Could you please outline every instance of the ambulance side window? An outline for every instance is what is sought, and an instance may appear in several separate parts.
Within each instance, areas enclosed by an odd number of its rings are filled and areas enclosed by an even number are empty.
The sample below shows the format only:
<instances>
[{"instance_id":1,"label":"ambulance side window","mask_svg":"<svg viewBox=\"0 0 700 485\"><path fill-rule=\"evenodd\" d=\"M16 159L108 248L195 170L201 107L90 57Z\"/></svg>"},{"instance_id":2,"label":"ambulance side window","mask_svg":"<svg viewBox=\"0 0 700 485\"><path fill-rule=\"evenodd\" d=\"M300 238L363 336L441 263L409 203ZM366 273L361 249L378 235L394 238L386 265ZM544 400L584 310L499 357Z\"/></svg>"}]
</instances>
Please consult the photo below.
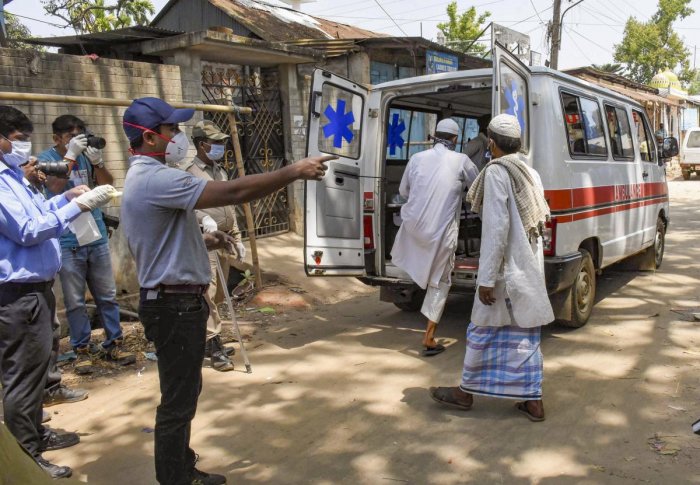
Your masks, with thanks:
<instances>
[{"instance_id":1,"label":"ambulance side window","mask_svg":"<svg viewBox=\"0 0 700 485\"><path fill-rule=\"evenodd\" d=\"M502 59L500 67L500 83L499 87L501 112L515 116L518 120L521 127L521 131L522 151L527 153L529 148L529 126L528 105L529 107L527 80Z\"/></svg>"},{"instance_id":2,"label":"ambulance side window","mask_svg":"<svg viewBox=\"0 0 700 485\"><path fill-rule=\"evenodd\" d=\"M634 151L632 143L631 129L627 113L623 108L615 107L605 104L605 109L611 143L611 148L614 159L634 160Z\"/></svg>"},{"instance_id":3,"label":"ambulance side window","mask_svg":"<svg viewBox=\"0 0 700 485\"><path fill-rule=\"evenodd\" d=\"M322 89L320 111L321 119L319 124L318 141L318 150L324 153L333 154L346 158L358 159L360 155L361 143L361 128L364 98L359 95L329 83L324 83Z\"/></svg>"},{"instance_id":4,"label":"ambulance side window","mask_svg":"<svg viewBox=\"0 0 700 485\"><path fill-rule=\"evenodd\" d=\"M634 132L639 147L641 160L645 162L650 162L657 163L657 156L654 142L651 136L651 132L642 113L636 110L633 110Z\"/></svg>"},{"instance_id":5,"label":"ambulance side window","mask_svg":"<svg viewBox=\"0 0 700 485\"><path fill-rule=\"evenodd\" d=\"M578 158L607 158L607 148L601 113L598 103L594 100L565 92L561 92L561 96L563 112L567 135L569 150L572 156Z\"/></svg>"}]
</instances>

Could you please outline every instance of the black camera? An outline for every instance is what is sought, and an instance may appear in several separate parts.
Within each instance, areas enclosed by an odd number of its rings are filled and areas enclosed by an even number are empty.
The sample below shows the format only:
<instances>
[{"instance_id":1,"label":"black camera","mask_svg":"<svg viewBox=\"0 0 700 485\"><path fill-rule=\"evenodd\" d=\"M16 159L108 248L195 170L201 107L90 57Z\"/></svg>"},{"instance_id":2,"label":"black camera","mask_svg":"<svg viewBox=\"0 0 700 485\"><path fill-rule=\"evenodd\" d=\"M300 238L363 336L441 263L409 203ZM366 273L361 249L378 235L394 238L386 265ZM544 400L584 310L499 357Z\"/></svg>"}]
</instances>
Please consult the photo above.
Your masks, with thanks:
<instances>
[{"instance_id":1,"label":"black camera","mask_svg":"<svg viewBox=\"0 0 700 485\"><path fill-rule=\"evenodd\" d=\"M85 134L87 139L87 146L98 149L103 149L106 145L106 141L103 137L98 137L88 130Z\"/></svg>"},{"instance_id":2,"label":"black camera","mask_svg":"<svg viewBox=\"0 0 700 485\"><path fill-rule=\"evenodd\" d=\"M37 161L36 165L36 169L42 171L48 176L52 176L64 178L68 177L70 171L70 167L68 162L60 161Z\"/></svg>"}]
</instances>

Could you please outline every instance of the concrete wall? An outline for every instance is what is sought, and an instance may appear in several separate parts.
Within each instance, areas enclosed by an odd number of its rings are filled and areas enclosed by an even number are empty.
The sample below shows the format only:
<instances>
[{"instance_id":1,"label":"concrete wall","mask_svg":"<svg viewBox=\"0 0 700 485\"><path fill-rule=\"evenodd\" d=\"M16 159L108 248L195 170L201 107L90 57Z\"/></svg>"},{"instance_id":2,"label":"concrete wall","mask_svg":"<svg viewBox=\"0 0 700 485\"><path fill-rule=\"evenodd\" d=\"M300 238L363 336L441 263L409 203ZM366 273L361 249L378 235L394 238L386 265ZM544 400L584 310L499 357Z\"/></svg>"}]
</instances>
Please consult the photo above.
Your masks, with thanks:
<instances>
[{"instance_id":1,"label":"concrete wall","mask_svg":"<svg viewBox=\"0 0 700 485\"><path fill-rule=\"evenodd\" d=\"M0 49L0 91L71 95L107 98L131 99L147 96L159 97L169 101L201 102L200 60L185 56L171 59L173 65L164 65L99 58L95 60L82 56L42 53L11 49ZM128 152L128 142L122 130L122 116L125 108L38 102L1 102L14 106L26 113L34 123L33 145L35 154L52 146L51 135L51 123L60 114L73 114L83 119L94 133L107 139L104 155L106 165L115 178L115 187L122 187L127 168ZM133 294L138 290L134 264L127 247L122 233L119 229L110 240L118 295ZM106 207L105 213L119 216L119 205ZM202 118L200 113L188 126Z\"/></svg>"}]
</instances>

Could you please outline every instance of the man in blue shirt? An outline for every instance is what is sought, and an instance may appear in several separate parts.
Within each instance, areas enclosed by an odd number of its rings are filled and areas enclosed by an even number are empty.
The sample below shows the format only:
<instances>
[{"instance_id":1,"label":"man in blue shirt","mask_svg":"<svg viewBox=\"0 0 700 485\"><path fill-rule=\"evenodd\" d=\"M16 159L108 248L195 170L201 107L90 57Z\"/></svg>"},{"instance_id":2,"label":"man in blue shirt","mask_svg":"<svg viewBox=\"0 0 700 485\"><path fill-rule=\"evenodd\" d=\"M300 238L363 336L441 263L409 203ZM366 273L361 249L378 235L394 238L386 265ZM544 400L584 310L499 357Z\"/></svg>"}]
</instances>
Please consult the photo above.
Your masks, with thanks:
<instances>
[{"instance_id":1,"label":"man in blue shirt","mask_svg":"<svg viewBox=\"0 0 700 485\"><path fill-rule=\"evenodd\" d=\"M161 402L157 409L155 429L155 456L156 478L163 485L219 485L227 483L225 476L206 473L195 468L196 455L190 447L191 422L195 415L202 384L202 364L204 356L209 310L204 295L211 280L209 259L195 211L249 202L279 190L296 180L320 180L326 172L325 162L338 157L332 156L308 158L272 172L247 176L230 181L207 181L180 170L168 167L182 161L188 152L189 141L178 125L190 119L195 112L190 109L175 109L160 98L137 98L126 111L123 120L125 133L129 140L133 154L125 181L121 212L123 228L130 250L136 261L139 283L141 288L139 313L147 338L154 342L158 357Z\"/></svg>"},{"instance_id":2,"label":"man in blue shirt","mask_svg":"<svg viewBox=\"0 0 700 485\"><path fill-rule=\"evenodd\" d=\"M60 238L62 258L62 267L59 273L70 332L70 340L77 357L74 369L77 374L88 374L94 372L92 358L100 358L124 365L135 363L135 356L120 349L123 336L121 326L107 233L101 209L94 209L92 214L102 238L81 247L74 232L68 230ZM86 124L74 115L61 115L52 124L54 146L38 155L39 161L67 161L70 167L68 178L49 176L46 182L46 193L49 198L79 185L86 185L90 187L113 183L113 177L104 164L101 150L87 145ZM91 327L85 303L86 283L95 301L106 337L102 345L91 345Z\"/></svg>"},{"instance_id":3,"label":"man in blue shirt","mask_svg":"<svg viewBox=\"0 0 700 485\"><path fill-rule=\"evenodd\" d=\"M21 167L28 159L31 149L32 122L20 111L8 106L0 106L0 378L4 392L3 403L5 424L28 453L54 478L71 476L71 468L54 465L42 457L42 452L71 446L80 442L76 433L58 434L42 426L42 400L49 369L52 344L52 326L55 315L55 301L52 291L53 280L60 267L60 254L58 238L72 221L82 212L104 205L111 199L114 189L110 185L91 192L87 186L77 186L47 201L25 178Z\"/></svg>"}]
</instances>

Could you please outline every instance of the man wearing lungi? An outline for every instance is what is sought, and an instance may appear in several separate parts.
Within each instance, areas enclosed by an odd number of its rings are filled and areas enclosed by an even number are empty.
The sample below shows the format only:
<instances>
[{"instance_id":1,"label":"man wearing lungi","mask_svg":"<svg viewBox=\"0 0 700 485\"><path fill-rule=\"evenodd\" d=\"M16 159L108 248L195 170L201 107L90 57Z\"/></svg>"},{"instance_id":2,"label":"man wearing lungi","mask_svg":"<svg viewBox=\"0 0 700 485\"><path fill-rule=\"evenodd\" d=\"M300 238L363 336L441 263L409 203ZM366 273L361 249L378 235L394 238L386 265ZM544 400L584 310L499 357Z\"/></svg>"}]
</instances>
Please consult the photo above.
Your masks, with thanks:
<instances>
[{"instance_id":1,"label":"man wearing lungi","mask_svg":"<svg viewBox=\"0 0 700 485\"><path fill-rule=\"evenodd\" d=\"M488 126L489 146L493 159L472 186L467 196L473 211L481 214L483 224L477 285L478 296L473 305L471 322L467 330L467 345L461 384L457 387L431 387L430 392L434 400L448 406L466 410L472 408L473 394L517 400L516 409L532 421L544 421L544 410L542 400L543 360L540 348L540 329L554 319L545 284L542 236L545 224L550 214L539 175L516 155L521 147L521 128L517 117L503 114L494 118Z\"/></svg>"},{"instance_id":2,"label":"man wearing lungi","mask_svg":"<svg viewBox=\"0 0 700 485\"><path fill-rule=\"evenodd\" d=\"M450 117L438 122L434 138L435 144L433 148L413 155L408 163L399 188L400 195L408 200L401 210L402 223L392 249L392 262L407 273L417 285L427 291L421 311L428 320L423 339L423 356L434 356L444 351L445 347L437 342L434 337L435 329L442 315L451 284L451 279L458 239L459 215L464 191L471 186L479 173L477 168L466 155L454 151L460 131L459 125Z\"/></svg>"}]
</instances>

